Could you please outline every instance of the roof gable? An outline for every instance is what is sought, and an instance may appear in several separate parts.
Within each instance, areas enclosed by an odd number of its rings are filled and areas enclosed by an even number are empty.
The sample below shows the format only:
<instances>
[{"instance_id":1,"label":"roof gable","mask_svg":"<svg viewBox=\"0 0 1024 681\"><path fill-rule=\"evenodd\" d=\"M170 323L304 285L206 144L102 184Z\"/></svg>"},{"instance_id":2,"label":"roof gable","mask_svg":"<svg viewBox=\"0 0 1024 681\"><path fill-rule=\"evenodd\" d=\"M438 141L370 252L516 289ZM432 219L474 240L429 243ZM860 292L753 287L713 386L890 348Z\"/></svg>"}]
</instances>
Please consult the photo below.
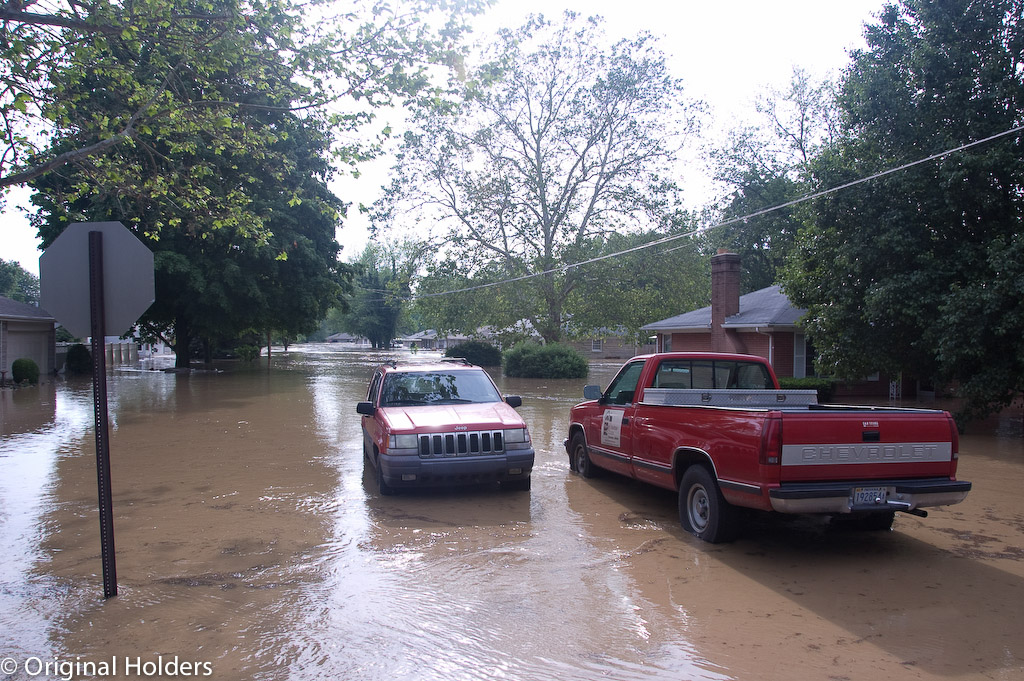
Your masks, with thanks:
<instances>
[{"instance_id":1,"label":"roof gable","mask_svg":"<svg viewBox=\"0 0 1024 681\"><path fill-rule=\"evenodd\" d=\"M723 326L727 328L776 327L794 327L807 310L794 307L779 285L774 285L739 297L739 312L725 319ZM708 306L643 326L641 330L658 332L679 331L707 331L711 329L712 309Z\"/></svg>"},{"instance_id":2,"label":"roof gable","mask_svg":"<svg viewBox=\"0 0 1024 681\"><path fill-rule=\"evenodd\" d=\"M55 322L54 317L41 308L0 296L0 318L11 320L23 320L49 322Z\"/></svg>"}]
</instances>

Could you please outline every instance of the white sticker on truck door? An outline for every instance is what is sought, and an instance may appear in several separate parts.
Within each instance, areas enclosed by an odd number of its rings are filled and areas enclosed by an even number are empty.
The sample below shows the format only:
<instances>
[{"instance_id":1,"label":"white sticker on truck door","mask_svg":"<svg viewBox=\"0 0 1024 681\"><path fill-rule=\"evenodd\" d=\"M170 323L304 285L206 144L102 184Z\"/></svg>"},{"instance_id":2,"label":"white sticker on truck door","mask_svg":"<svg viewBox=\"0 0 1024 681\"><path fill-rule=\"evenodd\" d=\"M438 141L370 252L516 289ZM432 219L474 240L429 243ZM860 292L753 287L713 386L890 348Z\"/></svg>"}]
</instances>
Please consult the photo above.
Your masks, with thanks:
<instances>
[{"instance_id":1,"label":"white sticker on truck door","mask_svg":"<svg viewBox=\"0 0 1024 681\"><path fill-rule=\"evenodd\" d=\"M603 421L601 433L601 443L606 446L621 447L621 435L622 421L624 412L620 410L607 409L603 415Z\"/></svg>"}]
</instances>

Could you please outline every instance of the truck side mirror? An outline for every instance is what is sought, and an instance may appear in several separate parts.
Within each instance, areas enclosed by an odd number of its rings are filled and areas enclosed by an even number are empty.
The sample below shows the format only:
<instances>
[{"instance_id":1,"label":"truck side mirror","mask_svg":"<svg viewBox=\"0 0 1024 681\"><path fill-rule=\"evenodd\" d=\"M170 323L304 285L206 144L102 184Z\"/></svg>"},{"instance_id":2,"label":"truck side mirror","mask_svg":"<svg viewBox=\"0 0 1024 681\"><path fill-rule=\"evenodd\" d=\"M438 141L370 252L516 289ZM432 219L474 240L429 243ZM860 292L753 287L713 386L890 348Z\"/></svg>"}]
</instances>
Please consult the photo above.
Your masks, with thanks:
<instances>
[{"instance_id":1,"label":"truck side mirror","mask_svg":"<svg viewBox=\"0 0 1024 681\"><path fill-rule=\"evenodd\" d=\"M357 413L367 416L373 416L376 410L371 402L357 402L356 409Z\"/></svg>"},{"instance_id":2,"label":"truck side mirror","mask_svg":"<svg viewBox=\"0 0 1024 681\"><path fill-rule=\"evenodd\" d=\"M584 400L599 400L603 395L602 391L599 385L585 385L583 391Z\"/></svg>"},{"instance_id":3,"label":"truck side mirror","mask_svg":"<svg viewBox=\"0 0 1024 681\"><path fill-rule=\"evenodd\" d=\"M507 395L504 399L507 404L514 408L519 408L522 404L522 397L517 395Z\"/></svg>"}]
</instances>

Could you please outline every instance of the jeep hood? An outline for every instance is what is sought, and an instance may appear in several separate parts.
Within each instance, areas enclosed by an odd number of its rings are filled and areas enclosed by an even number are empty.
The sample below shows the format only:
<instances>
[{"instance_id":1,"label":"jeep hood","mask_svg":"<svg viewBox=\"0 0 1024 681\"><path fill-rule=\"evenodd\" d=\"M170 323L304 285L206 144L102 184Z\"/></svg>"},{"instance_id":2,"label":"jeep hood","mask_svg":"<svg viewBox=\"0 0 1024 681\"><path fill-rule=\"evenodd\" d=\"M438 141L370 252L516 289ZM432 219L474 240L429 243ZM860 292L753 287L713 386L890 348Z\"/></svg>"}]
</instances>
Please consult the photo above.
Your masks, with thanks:
<instances>
[{"instance_id":1,"label":"jeep hood","mask_svg":"<svg viewBox=\"0 0 1024 681\"><path fill-rule=\"evenodd\" d=\"M521 416L505 402L492 402L494 403L389 407L381 409L393 432L452 432L458 430L469 431L523 427L525 423Z\"/></svg>"}]
</instances>

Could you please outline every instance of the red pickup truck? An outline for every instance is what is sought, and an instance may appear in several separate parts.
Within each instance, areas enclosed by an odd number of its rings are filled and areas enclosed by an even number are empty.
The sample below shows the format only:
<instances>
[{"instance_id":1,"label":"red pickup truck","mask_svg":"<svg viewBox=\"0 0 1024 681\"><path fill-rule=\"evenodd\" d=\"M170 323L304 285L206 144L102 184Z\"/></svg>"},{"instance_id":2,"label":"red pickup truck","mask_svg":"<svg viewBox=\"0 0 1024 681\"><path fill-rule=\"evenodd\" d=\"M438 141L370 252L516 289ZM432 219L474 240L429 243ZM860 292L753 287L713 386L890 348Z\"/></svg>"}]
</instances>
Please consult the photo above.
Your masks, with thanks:
<instances>
[{"instance_id":1,"label":"red pickup truck","mask_svg":"<svg viewBox=\"0 0 1024 681\"><path fill-rule=\"evenodd\" d=\"M926 517L923 507L961 503L971 489L971 483L957 480L958 430L948 411L817 404L816 391L780 390L772 366L761 357L718 353L662 353L632 358L621 368L606 390L586 385L583 402L571 410L566 448L572 470L587 478L604 469L678 492L680 520L684 527L699 538L712 543L733 540L740 529L739 507L786 513L832 514L853 521L864 529L889 529L896 510Z\"/></svg>"}]
</instances>

